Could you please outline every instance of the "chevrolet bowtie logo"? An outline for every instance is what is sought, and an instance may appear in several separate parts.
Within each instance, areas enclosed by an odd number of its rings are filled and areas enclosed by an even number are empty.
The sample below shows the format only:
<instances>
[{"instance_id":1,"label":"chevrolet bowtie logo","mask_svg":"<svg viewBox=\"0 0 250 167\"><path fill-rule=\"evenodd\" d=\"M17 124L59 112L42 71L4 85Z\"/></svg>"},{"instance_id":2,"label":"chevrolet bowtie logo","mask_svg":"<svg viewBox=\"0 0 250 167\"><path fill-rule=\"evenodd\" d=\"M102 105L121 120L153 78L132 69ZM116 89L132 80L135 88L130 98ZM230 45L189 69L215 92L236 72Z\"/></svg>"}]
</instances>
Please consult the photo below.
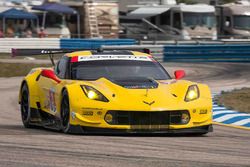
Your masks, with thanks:
<instances>
[{"instance_id":1,"label":"chevrolet bowtie logo","mask_svg":"<svg viewBox=\"0 0 250 167\"><path fill-rule=\"evenodd\" d=\"M150 106L155 103L155 101L149 102L144 101L142 102Z\"/></svg>"}]
</instances>

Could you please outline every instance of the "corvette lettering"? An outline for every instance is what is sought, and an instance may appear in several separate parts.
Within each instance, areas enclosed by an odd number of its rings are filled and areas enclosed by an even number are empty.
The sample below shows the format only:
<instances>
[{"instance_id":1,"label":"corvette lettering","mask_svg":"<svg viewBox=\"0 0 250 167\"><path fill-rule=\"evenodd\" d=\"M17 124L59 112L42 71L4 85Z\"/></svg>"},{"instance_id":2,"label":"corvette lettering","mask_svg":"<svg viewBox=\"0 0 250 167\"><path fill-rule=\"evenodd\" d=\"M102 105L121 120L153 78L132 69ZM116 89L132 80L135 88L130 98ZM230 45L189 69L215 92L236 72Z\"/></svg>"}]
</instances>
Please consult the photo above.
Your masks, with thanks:
<instances>
[{"instance_id":1,"label":"corvette lettering","mask_svg":"<svg viewBox=\"0 0 250 167\"><path fill-rule=\"evenodd\" d=\"M129 60L146 61L152 61L152 59L150 57L146 56L141 56L125 55L94 55L92 56L78 56L78 62L85 61L103 60Z\"/></svg>"}]
</instances>

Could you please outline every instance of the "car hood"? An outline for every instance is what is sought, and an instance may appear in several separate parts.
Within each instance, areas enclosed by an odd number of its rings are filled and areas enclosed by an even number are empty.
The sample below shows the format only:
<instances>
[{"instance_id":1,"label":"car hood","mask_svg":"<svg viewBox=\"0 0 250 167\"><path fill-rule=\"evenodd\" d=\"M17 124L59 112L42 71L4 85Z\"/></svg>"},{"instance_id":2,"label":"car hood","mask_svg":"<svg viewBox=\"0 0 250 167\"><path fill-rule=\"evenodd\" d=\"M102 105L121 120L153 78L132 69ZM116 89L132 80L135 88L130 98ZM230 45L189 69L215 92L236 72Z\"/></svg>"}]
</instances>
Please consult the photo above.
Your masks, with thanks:
<instances>
[{"instance_id":1,"label":"car hood","mask_svg":"<svg viewBox=\"0 0 250 167\"><path fill-rule=\"evenodd\" d=\"M83 83L93 87L99 91L106 97L109 99L109 103L113 103L115 107L118 106L120 110L132 109L135 110L158 110L156 111L163 110L176 110L176 106L181 106L185 104L184 100L188 87L193 84L192 82L183 80L163 80L153 81L157 83L157 87L147 88L127 88L114 81L111 81L105 78L102 78L95 81L90 81Z\"/></svg>"}]
</instances>

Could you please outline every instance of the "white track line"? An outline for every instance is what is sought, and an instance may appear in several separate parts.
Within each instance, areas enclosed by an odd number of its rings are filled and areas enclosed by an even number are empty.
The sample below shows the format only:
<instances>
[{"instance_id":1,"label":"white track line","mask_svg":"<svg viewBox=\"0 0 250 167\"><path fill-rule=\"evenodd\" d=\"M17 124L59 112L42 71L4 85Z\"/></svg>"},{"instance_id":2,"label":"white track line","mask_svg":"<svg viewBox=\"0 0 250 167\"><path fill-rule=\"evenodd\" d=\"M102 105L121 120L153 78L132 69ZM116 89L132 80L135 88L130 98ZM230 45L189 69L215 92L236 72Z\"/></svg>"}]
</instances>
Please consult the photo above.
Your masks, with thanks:
<instances>
[{"instance_id":1,"label":"white track line","mask_svg":"<svg viewBox=\"0 0 250 167\"><path fill-rule=\"evenodd\" d=\"M224 107L213 107L213 110L220 109L227 109Z\"/></svg>"},{"instance_id":2,"label":"white track line","mask_svg":"<svg viewBox=\"0 0 250 167\"><path fill-rule=\"evenodd\" d=\"M228 110L224 110L222 111L217 111L213 112L213 116L215 116L219 114L223 114L234 113L238 113L236 111Z\"/></svg>"},{"instance_id":3,"label":"white track line","mask_svg":"<svg viewBox=\"0 0 250 167\"><path fill-rule=\"evenodd\" d=\"M250 116L249 114L227 114L227 115L220 117L216 119L213 120L217 122L222 122L232 118L234 117L243 116Z\"/></svg>"},{"instance_id":4,"label":"white track line","mask_svg":"<svg viewBox=\"0 0 250 167\"><path fill-rule=\"evenodd\" d=\"M232 123L234 125L244 125L250 123L250 118L249 118L247 119L246 119Z\"/></svg>"}]
</instances>

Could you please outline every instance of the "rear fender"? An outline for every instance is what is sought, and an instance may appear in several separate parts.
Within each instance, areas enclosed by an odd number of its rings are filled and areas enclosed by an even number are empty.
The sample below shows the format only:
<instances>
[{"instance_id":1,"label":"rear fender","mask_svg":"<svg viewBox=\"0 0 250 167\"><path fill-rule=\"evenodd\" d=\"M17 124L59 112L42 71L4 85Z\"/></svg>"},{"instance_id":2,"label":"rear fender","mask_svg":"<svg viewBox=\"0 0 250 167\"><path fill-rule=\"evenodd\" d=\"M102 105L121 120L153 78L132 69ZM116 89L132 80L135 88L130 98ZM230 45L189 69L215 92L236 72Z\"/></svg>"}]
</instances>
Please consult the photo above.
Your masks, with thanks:
<instances>
[{"instance_id":1,"label":"rear fender","mask_svg":"<svg viewBox=\"0 0 250 167\"><path fill-rule=\"evenodd\" d=\"M30 98L30 107L33 108L37 108L37 104L35 103L39 102L39 91L38 87L37 80L41 72L41 71L40 67L39 69L32 69L26 77L24 77L20 87L19 94L19 105L21 101L21 91L24 84L27 84L29 92Z\"/></svg>"}]
</instances>

